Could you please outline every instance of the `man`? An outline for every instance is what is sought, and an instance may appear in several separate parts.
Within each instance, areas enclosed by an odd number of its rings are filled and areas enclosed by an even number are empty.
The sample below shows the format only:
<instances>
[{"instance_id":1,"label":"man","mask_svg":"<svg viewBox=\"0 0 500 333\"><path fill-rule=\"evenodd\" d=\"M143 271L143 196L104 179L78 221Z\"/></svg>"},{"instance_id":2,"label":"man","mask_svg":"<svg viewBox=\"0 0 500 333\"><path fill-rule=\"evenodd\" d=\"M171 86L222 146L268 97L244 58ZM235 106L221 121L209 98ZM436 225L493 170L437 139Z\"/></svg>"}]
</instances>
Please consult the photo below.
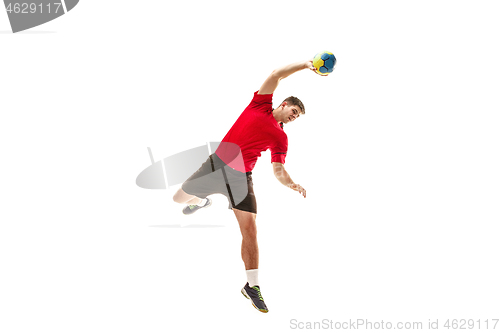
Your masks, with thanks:
<instances>
[{"instance_id":1,"label":"man","mask_svg":"<svg viewBox=\"0 0 500 333\"><path fill-rule=\"evenodd\" d=\"M262 151L271 149L274 175L284 185L306 197L306 190L301 186L293 182L284 167L288 144L288 140L282 125L292 122L305 113L304 106L298 98L292 96L286 99L276 108L272 109L272 98L275 90L281 80L298 71L305 69L309 69L316 72L311 60L291 64L274 70L254 95L252 101L239 117L216 150L195 174L190 177L175 194L173 200L178 203L188 204L183 210L184 214L191 214L202 208L211 206L211 201L207 196L216 193L224 194L230 201L230 207L234 212L239 224L242 237L241 255L244 262L248 281L241 291L243 295L251 300L255 308L262 312L268 312L258 284L258 268L259 254L256 233L256 203L251 175L253 168Z\"/></svg>"}]
</instances>

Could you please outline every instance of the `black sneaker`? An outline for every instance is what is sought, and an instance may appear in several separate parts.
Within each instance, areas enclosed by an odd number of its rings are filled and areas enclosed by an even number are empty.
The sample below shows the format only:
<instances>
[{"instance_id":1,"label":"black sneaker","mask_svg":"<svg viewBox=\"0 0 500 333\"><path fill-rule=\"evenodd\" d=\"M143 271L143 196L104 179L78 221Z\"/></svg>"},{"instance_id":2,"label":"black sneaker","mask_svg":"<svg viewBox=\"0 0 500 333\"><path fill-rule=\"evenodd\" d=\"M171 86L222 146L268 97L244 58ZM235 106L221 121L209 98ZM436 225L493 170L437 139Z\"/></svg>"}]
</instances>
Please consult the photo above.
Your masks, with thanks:
<instances>
[{"instance_id":1,"label":"black sneaker","mask_svg":"<svg viewBox=\"0 0 500 333\"><path fill-rule=\"evenodd\" d=\"M266 313L268 312L268 309L264 301L260 291L260 286L256 286L250 287L247 281L247 284L242 288L241 292L246 298L251 300L254 307L261 312Z\"/></svg>"},{"instance_id":2,"label":"black sneaker","mask_svg":"<svg viewBox=\"0 0 500 333\"><path fill-rule=\"evenodd\" d=\"M206 204L203 206L194 205L190 205L186 206L183 210L183 214L188 215L192 214L198 210L202 208L204 208L208 207L212 204L212 200L210 198L206 198L207 200Z\"/></svg>"}]
</instances>

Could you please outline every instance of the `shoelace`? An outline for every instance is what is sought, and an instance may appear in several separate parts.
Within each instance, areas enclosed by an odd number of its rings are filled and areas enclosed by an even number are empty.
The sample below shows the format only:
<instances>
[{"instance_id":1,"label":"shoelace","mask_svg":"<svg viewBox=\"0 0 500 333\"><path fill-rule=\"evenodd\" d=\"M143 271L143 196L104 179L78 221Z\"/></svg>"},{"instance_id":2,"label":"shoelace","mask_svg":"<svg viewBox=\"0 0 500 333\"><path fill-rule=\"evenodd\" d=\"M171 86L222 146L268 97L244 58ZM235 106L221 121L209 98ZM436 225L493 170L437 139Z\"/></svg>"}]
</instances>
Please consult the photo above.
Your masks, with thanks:
<instances>
[{"instance_id":1,"label":"shoelace","mask_svg":"<svg viewBox=\"0 0 500 333\"><path fill-rule=\"evenodd\" d=\"M263 301L263 297L262 296L259 288L255 286L251 288L254 289L258 294L260 300Z\"/></svg>"}]
</instances>

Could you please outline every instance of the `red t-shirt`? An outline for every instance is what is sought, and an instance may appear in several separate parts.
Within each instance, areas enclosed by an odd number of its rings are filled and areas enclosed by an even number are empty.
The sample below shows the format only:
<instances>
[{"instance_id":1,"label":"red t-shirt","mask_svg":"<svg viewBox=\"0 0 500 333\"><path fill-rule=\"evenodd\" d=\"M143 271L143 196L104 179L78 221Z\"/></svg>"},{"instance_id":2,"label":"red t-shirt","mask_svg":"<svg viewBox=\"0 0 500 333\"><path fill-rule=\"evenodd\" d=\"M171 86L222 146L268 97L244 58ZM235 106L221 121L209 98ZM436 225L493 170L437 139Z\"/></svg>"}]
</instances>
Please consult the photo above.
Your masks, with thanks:
<instances>
[{"instance_id":1,"label":"red t-shirt","mask_svg":"<svg viewBox=\"0 0 500 333\"><path fill-rule=\"evenodd\" d=\"M272 154L271 162L278 162L284 164L288 146L288 141L287 136L280 125L273 116L272 111L272 94L260 95L256 91L252 100L223 139L216 152L217 156L229 166L241 172L248 172L252 171L261 152L270 149Z\"/></svg>"}]
</instances>

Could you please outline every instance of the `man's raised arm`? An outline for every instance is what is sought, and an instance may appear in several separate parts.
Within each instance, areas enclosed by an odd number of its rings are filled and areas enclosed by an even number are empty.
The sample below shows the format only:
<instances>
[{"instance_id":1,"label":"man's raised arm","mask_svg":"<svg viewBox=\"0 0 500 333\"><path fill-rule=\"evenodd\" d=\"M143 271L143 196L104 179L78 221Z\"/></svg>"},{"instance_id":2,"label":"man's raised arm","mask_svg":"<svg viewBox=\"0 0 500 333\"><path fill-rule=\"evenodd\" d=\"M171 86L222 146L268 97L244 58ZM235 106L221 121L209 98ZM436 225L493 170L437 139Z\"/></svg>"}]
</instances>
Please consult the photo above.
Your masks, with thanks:
<instances>
[{"instance_id":1,"label":"man's raised arm","mask_svg":"<svg viewBox=\"0 0 500 333\"><path fill-rule=\"evenodd\" d=\"M264 82L259 90L258 94L262 95L263 94L273 94L278 85L280 80L287 77L292 74L298 71L305 69L310 69L316 73L316 69L313 65L312 59L307 61L303 61L294 63L274 70L268 78Z\"/></svg>"}]
</instances>

